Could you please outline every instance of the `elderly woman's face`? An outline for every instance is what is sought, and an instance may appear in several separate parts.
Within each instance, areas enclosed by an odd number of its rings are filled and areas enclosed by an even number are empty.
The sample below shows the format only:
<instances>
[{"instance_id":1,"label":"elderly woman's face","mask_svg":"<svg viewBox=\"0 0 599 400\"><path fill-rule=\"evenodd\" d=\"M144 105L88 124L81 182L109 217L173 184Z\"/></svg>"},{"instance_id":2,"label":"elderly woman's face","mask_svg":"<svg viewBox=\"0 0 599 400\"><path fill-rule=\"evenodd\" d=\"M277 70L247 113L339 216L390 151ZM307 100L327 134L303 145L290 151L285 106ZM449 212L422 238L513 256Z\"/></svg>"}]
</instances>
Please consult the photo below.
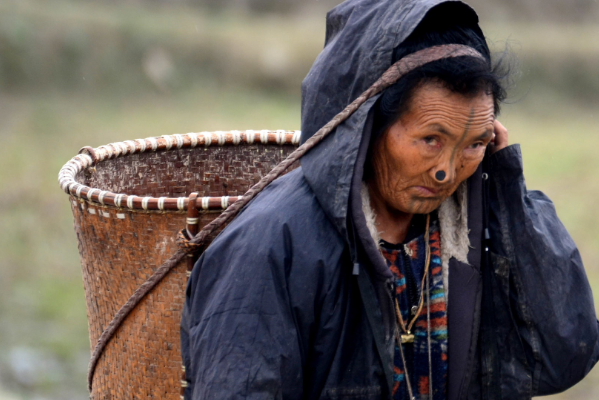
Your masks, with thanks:
<instances>
[{"instance_id":1,"label":"elderly woman's face","mask_svg":"<svg viewBox=\"0 0 599 400\"><path fill-rule=\"evenodd\" d=\"M458 185L473 174L482 160L486 147L493 138L494 105L492 96L483 93L471 98L454 93L437 83L429 82L416 89L409 108L398 121L389 128L378 142L373 153L374 186L370 186L374 193L390 211L399 211L411 214L426 214L438 208L440 204L456 190Z\"/></svg>"}]
</instances>

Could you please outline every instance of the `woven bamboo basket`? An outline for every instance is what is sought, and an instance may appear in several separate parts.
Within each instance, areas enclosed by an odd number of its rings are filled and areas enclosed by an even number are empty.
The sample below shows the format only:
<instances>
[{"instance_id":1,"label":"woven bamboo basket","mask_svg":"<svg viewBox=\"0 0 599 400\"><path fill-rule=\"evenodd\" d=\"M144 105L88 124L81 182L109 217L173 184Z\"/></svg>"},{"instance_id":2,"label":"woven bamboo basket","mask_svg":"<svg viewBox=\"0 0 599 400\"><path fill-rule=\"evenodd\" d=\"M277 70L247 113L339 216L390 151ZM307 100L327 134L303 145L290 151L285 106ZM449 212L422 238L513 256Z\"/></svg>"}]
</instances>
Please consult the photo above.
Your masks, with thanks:
<instances>
[{"instance_id":1,"label":"woven bamboo basket","mask_svg":"<svg viewBox=\"0 0 599 400\"><path fill-rule=\"evenodd\" d=\"M296 148L300 138L300 131L268 131L264 130L190 133L114 143L96 148L85 147L60 170L59 183L70 199L81 260L92 349L98 349L97 342L117 312L162 263L178 250L176 236L185 227L189 235L197 233L200 228L211 221ZM90 370L91 399L166 399L179 400L183 384L179 329L187 278L195 259L188 257L166 275L125 318L109 341L100 349L96 364Z\"/></svg>"}]
</instances>

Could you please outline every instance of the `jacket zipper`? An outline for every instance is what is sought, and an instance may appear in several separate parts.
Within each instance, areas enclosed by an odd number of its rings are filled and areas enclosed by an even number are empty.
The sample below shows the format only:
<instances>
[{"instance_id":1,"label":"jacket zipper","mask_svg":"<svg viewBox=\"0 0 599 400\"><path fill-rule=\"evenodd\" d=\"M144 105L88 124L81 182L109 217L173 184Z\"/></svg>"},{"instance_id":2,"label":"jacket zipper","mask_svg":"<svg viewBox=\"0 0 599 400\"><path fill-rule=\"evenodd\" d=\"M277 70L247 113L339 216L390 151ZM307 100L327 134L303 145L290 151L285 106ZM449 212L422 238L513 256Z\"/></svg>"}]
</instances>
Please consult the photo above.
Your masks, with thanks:
<instances>
[{"instance_id":1,"label":"jacket zipper","mask_svg":"<svg viewBox=\"0 0 599 400\"><path fill-rule=\"evenodd\" d=\"M411 258L407 253L403 245L400 250L403 260L404 275L406 279L406 286L408 301L408 317L404 322L406 325L406 329L414 315L412 311L415 306L417 307L418 297L418 289L411 265ZM409 371L414 371L414 342L404 344L404 352L406 364L405 368ZM414 386L414 382L412 381L412 386Z\"/></svg>"},{"instance_id":2,"label":"jacket zipper","mask_svg":"<svg viewBox=\"0 0 599 400\"><path fill-rule=\"evenodd\" d=\"M400 250L403 258L404 264L404 274L406 278L406 286L409 304L408 312L409 320L412 316L412 307L417 306L418 298L418 289L416 281L411 266L411 261L410 257L402 246Z\"/></svg>"}]
</instances>

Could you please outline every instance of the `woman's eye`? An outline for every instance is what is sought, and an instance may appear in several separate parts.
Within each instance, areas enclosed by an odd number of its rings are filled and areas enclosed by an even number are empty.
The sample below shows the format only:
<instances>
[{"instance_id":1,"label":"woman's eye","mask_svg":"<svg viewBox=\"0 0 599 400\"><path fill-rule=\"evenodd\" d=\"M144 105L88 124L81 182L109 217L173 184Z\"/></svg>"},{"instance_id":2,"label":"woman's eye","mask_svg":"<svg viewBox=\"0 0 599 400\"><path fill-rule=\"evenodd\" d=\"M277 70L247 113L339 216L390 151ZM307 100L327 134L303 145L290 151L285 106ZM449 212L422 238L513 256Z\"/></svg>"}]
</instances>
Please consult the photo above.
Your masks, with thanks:
<instances>
[{"instance_id":1,"label":"woman's eye","mask_svg":"<svg viewBox=\"0 0 599 400\"><path fill-rule=\"evenodd\" d=\"M484 143L480 142L477 142L472 144L467 148L472 149L478 149L484 146Z\"/></svg>"},{"instance_id":2,"label":"woman's eye","mask_svg":"<svg viewBox=\"0 0 599 400\"><path fill-rule=\"evenodd\" d=\"M432 136L428 136L423 139L425 143L429 145L433 145L433 146L438 144L438 141L436 137Z\"/></svg>"}]
</instances>

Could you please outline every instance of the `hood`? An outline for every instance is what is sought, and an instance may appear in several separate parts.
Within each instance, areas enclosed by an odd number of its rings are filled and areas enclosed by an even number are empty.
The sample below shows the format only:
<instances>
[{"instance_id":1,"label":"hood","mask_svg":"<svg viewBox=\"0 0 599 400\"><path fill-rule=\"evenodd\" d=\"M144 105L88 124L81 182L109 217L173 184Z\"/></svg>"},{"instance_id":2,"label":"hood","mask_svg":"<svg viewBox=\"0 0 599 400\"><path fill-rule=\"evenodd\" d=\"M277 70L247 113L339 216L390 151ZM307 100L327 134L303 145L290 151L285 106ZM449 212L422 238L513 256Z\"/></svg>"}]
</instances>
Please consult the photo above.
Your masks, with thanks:
<instances>
[{"instance_id":1,"label":"hood","mask_svg":"<svg viewBox=\"0 0 599 400\"><path fill-rule=\"evenodd\" d=\"M459 1L427 0L347 0L327 14L326 40L325 46L302 84L302 144L373 84L392 65L394 49L408 37L431 9L442 4L450 4L460 18L472 18L473 23L478 23L478 17L470 7ZM380 95L373 96L301 159L302 172L323 210L348 243L353 262L351 267L359 282L365 282L363 277L370 274L376 296L367 290L368 284L360 285L362 297L378 303L381 312L375 307L364 307L372 321L381 320L383 324L371 323L373 332L378 332L377 348L384 366L387 384L391 389L393 365L392 357L396 324L394 309L387 283L393 277L370 234L361 198L363 169L372 128L373 108ZM446 199L449 206L456 196L456 205L440 213L443 272L446 290L457 287L449 296L452 300L448 302L448 335L453 338L449 343L449 358L448 399L458 399L463 387L468 387L469 370L477 341L471 339L478 326L477 295L480 288L478 276L481 261L482 215L482 165L464 185L465 191ZM442 213L448 214L446 219L454 229L448 230L441 217ZM368 268L368 274L359 272L362 265Z\"/></svg>"},{"instance_id":2,"label":"hood","mask_svg":"<svg viewBox=\"0 0 599 400\"><path fill-rule=\"evenodd\" d=\"M459 1L427 0L348 0L331 10L327 16L325 45L302 84L302 144L368 88L392 65L393 49L403 42L432 8L443 3L455 3L456 11L472 17L473 22L478 23L478 17L472 8ZM348 237L347 221L352 181L361 182L364 158L369 141L372 122L371 111L379 95L375 95L301 159L302 170L317 199L342 236Z\"/></svg>"}]
</instances>

